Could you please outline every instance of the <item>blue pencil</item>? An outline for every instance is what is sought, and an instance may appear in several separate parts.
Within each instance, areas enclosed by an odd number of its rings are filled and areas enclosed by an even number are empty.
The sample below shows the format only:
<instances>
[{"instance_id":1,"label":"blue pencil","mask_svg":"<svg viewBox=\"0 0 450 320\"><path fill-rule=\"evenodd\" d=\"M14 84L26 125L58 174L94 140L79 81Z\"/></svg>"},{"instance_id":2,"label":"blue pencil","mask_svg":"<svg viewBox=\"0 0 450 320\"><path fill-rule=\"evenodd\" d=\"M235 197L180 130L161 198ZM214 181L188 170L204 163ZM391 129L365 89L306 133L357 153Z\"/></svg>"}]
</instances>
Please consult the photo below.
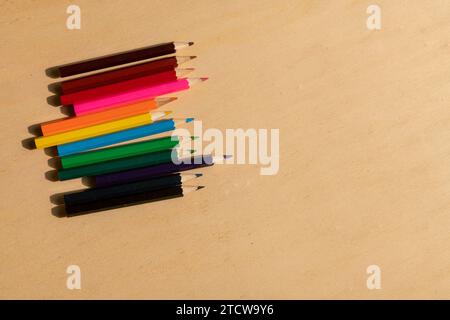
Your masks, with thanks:
<instances>
[{"instance_id":1,"label":"blue pencil","mask_svg":"<svg viewBox=\"0 0 450 320\"><path fill-rule=\"evenodd\" d=\"M58 156L64 156L86 151L118 143L152 135L173 130L176 128L177 123L181 123L172 119L167 120L163 120L157 121L151 124L141 126L113 133L82 140L69 143L57 146ZM180 122L187 123L193 121L193 118L186 118Z\"/></svg>"}]
</instances>

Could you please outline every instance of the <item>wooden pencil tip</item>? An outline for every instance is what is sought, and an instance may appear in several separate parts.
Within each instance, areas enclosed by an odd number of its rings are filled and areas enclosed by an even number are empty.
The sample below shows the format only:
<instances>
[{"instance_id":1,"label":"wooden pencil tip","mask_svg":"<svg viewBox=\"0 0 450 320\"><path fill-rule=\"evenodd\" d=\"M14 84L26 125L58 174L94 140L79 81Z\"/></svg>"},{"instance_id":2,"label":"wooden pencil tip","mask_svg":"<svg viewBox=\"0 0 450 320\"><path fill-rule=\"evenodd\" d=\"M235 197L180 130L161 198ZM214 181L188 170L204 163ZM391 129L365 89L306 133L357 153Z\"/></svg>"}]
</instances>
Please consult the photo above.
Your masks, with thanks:
<instances>
[{"instance_id":1,"label":"wooden pencil tip","mask_svg":"<svg viewBox=\"0 0 450 320\"><path fill-rule=\"evenodd\" d=\"M195 42L188 42L189 46L192 46L194 43Z\"/></svg>"},{"instance_id":2,"label":"wooden pencil tip","mask_svg":"<svg viewBox=\"0 0 450 320\"><path fill-rule=\"evenodd\" d=\"M166 116L172 113L172 111L164 111L165 116Z\"/></svg>"},{"instance_id":3,"label":"wooden pencil tip","mask_svg":"<svg viewBox=\"0 0 450 320\"><path fill-rule=\"evenodd\" d=\"M208 77L201 77L200 79L201 81L205 81L209 79Z\"/></svg>"},{"instance_id":4,"label":"wooden pencil tip","mask_svg":"<svg viewBox=\"0 0 450 320\"><path fill-rule=\"evenodd\" d=\"M195 56L190 56L190 59L194 59L198 57L194 55Z\"/></svg>"},{"instance_id":5,"label":"wooden pencil tip","mask_svg":"<svg viewBox=\"0 0 450 320\"><path fill-rule=\"evenodd\" d=\"M197 177L200 177L204 175L201 173L199 173L194 175Z\"/></svg>"},{"instance_id":6,"label":"wooden pencil tip","mask_svg":"<svg viewBox=\"0 0 450 320\"><path fill-rule=\"evenodd\" d=\"M186 123L192 122L194 119L195 118L186 118L185 122L186 120Z\"/></svg>"},{"instance_id":7,"label":"wooden pencil tip","mask_svg":"<svg viewBox=\"0 0 450 320\"><path fill-rule=\"evenodd\" d=\"M198 186L197 189L198 190L205 188L205 186Z\"/></svg>"},{"instance_id":8,"label":"wooden pencil tip","mask_svg":"<svg viewBox=\"0 0 450 320\"><path fill-rule=\"evenodd\" d=\"M169 97L165 98L157 98L156 101L158 106L160 107L175 100L177 100L177 97Z\"/></svg>"}]
</instances>

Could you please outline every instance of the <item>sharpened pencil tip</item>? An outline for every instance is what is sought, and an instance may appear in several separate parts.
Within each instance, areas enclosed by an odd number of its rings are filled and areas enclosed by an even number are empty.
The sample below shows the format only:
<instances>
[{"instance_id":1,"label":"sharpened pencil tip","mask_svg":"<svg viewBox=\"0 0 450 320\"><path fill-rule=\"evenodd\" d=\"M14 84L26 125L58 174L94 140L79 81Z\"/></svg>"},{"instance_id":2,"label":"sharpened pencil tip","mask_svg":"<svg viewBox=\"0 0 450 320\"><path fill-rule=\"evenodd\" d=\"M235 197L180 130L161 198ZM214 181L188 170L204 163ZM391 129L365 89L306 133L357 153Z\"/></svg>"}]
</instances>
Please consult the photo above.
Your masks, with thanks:
<instances>
[{"instance_id":1,"label":"sharpened pencil tip","mask_svg":"<svg viewBox=\"0 0 450 320\"><path fill-rule=\"evenodd\" d=\"M195 42L188 42L189 46L192 46L194 43Z\"/></svg>"},{"instance_id":2,"label":"sharpened pencil tip","mask_svg":"<svg viewBox=\"0 0 450 320\"><path fill-rule=\"evenodd\" d=\"M198 186L197 189L198 190L205 188L205 186Z\"/></svg>"},{"instance_id":3,"label":"sharpened pencil tip","mask_svg":"<svg viewBox=\"0 0 450 320\"><path fill-rule=\"evenodd\" d=\"M195 140L199 139L199 136L191 136L191 138L190 136L191 140Z\"/></svg>"},{"instance_id":4,"label":"sharpened pencil tip","mask_svg":"<svg viewBox=\"0 0 450 320\"><path fill-rule=\"evenodd\" d=\"M194 55L195 56L190 56L190 59L196 59L198 57Z\"/></svg>"},{"instance_id":5,"label":"sharpened pencil tip","mask_svg":"<svg viewBox=\"0 0 450 320\"><path fill-rule=\"evenodd\" d=\"M194 175L197 177L200 177L204 175L201 173L199 173Z\"/></svg>"},{"instance_id":6,"label":"sharpened pencil tip","mask_svg":"<svg viewBox=\"0 0 450 320\"><path fill-rule=\"evenodd\" d=\"M172 111L164 111L164 113L166 116L172 113Z\"/></svg>"},{"instance_id":7,"label":"sharpened pencil tip","mask_svg":"<svg viewBox=\"0 0 450 320\"><path fill-rule=\"evenodd\" d=\"M223 158L226 159L232 158L232 155L224 155Z\"/></svg>"},{"instance_id":8,"label":"sharpened pencil tip","mask_svg":"<svg viewBox=\"0 0 450 320\"><path fill-rule=\"evenodd\" d=\"M194 118L186 118L186 123L188 123L194 121Z\"/></svg>"},{"instance_id":9,"label":"sharpened pencil tip","mask_svg":"<svg viewBox=\"0 0 450 320\"><path fill-rule=\"evenodd\" d=\"M158 106L160 107L175 100L177 100L177 97L168 97L166 98L159 98L155 99L157 103Z\"/></svg>"},{"instance_id":10,"label":"sharpened pencil tip","mask_svg":"<svg viewBox=\"0 0 450 320\"><path fill-rule=\"evenodd\" d=\"M201 77L200 79L201 81L205 81L209 79L208 77Z\"/></svg>"}]
</instances>

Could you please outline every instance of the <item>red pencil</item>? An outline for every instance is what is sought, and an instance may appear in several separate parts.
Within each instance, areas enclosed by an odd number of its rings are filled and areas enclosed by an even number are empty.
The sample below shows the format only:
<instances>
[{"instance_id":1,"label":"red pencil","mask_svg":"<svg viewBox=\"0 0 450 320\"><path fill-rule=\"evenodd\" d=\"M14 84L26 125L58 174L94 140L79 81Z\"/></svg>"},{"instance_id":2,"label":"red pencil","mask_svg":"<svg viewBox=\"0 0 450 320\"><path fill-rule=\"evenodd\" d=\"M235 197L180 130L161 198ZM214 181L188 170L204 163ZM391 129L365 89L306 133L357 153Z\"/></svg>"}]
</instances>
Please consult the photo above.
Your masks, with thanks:
<instances>
[{"instance_id":1,"label":"red pencil","mask_svg":"<svg viewBox=\"0 0 450 320\"><path fill-rule=\"evenodd\" d=\"M145 76L175 69L176 67L185 62L195 58L195 56L187 56L183 57L173 57L165 58L121 68L95 74L61 82L61 88L62 94L67 94L89 89L119 82L133 79Z\"/></svg>"},{"instance_id":2,"label":"red pencil","mask_svg":"<svg viewBox=\"0 0 450 320\"><path fill-rule=\"evenodd\" d=\"M189 72L193 70L193 68L187 68L185 69L177 69L138 78L130 80L112 84L90 89L63 95L60 98L61 104L66 105L94 99L100 99L110 95L112 92L117 93L128 93L126 92L137 90L141 88L177 80L180 77L184 76Z\"/></svg>"}]
</instances>

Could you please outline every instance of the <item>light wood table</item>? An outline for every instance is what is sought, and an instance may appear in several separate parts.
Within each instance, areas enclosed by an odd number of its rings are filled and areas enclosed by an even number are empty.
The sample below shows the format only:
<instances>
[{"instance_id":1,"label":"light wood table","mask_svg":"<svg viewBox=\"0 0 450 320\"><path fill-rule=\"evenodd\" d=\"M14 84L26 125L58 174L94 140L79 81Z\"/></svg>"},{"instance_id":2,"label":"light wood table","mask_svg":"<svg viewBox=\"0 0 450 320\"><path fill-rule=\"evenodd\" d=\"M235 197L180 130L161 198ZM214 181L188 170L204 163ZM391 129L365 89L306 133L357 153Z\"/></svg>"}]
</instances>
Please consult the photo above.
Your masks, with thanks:
<instances>
[{"instance_id":1,"label":"light wood table","mask_svg":"<svg viewBox=\"0 0 450 320\"><path fill-rule=\"evenodd\" d=\"M81 9L81 30L66 29L68 1L2 1L0 5L0 90L2 133L0 224L0 298L291 298L450 298L450 3L446 1L376 1L382 10L382 29L376 32L366 28L368 1L152 1L76 1ZM179 117L194 116L203 121L204 128L280 128L280 170L276 176L260 176L258 165L224 165L206 169L200 182L208 187L186 198L83 216L71 219L53 217L50 195L83 187L80 181L52 182L45 179L49 157L39 150L25 150L20 141L29 137L28 126L62 116L56 107L47 105L48 85L56 80L47 77L43 71L52 66L171 40L192 40L195 45L179 54L196 54L198 58L185 66L196 66L195 75L211 77L209 81L179 95L179 100L168 106ZM66 289L66 267L77 264L81 269L82 290ZM366 286L368 265L381 267L381 290L369 290Z\"/></svg>"}]
</instances>

